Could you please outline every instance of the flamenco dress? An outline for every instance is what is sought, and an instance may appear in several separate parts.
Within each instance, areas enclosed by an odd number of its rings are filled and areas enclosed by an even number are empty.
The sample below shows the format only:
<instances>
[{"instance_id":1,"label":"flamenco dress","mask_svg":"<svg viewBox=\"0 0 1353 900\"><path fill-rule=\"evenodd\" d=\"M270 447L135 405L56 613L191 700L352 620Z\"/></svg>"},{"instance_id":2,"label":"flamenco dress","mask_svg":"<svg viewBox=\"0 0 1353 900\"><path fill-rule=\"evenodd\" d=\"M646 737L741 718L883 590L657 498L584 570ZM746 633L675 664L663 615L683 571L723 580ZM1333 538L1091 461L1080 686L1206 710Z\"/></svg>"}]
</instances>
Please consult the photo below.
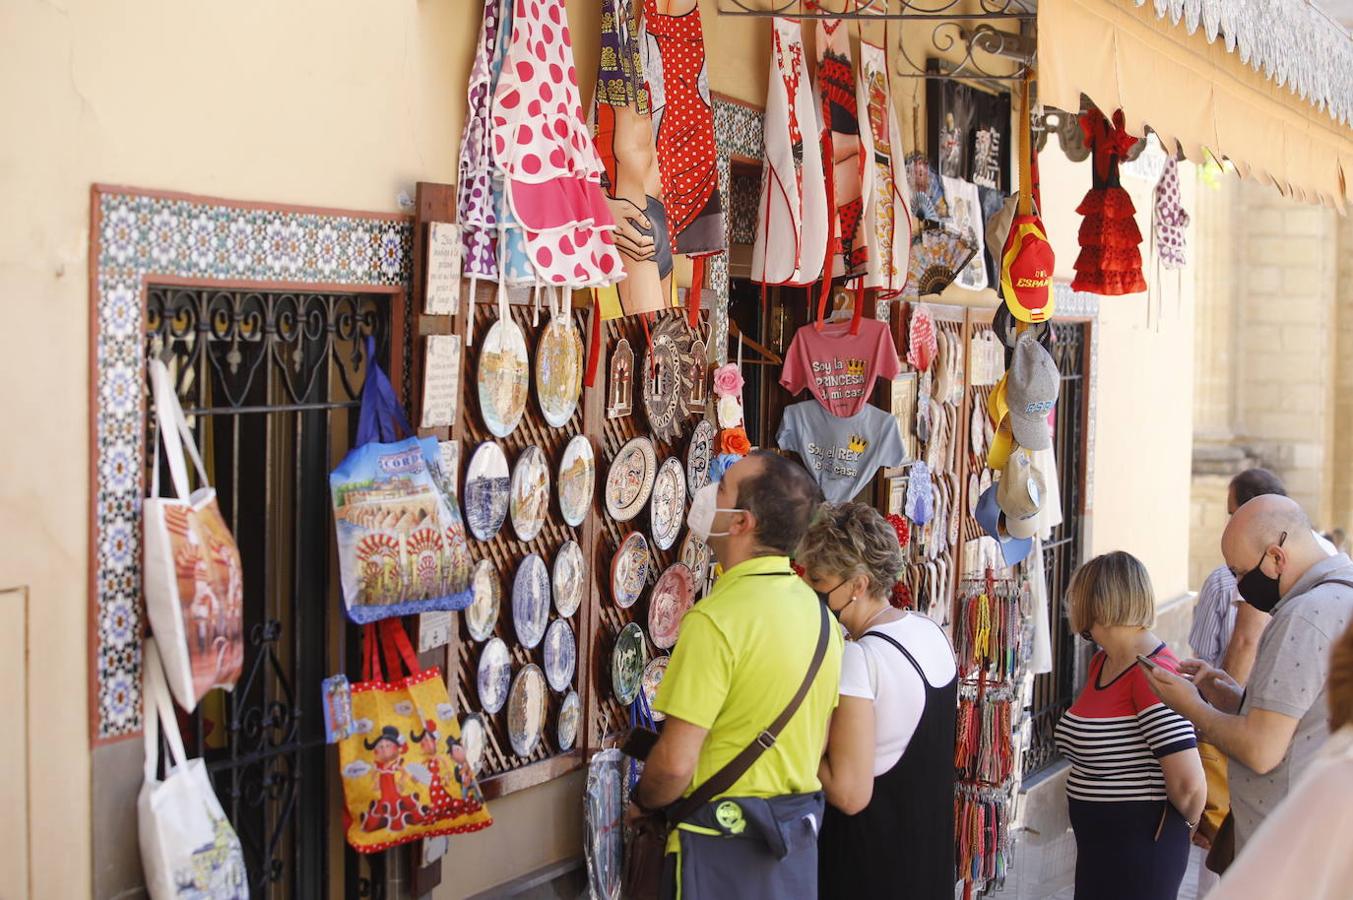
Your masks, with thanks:
<instances>
[{"instance_id":1,"label":"flamenco dress","mask_svg":"<svg viewBox=\"0 0 1353 900\"><path fill-rule=\"evenodd\" d=\"M1093 155L1092 187L1076 210L1084 217L1079 232L1080 253L1074 264L1076 275L1071 289L1103 295L1123 295L1146 291L1140 248L1142 236L1135 219L1135 207L1130 196L1120 183L1119 162L1137 140L1125 131L1122 110L1116 111L1111 122L1095 107L1080 115L1080 126Z\"/></svg>"}]
</instances>

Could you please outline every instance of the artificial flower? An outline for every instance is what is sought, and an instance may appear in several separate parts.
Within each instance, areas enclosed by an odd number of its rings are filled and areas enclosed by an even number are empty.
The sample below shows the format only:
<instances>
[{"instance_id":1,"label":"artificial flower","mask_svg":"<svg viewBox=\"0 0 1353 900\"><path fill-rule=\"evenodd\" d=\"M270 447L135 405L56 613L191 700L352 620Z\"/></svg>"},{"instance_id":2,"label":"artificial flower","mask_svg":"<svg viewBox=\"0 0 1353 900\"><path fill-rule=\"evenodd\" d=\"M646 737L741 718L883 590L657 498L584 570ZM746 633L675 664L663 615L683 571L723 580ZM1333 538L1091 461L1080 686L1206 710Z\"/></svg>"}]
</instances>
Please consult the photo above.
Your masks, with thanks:
<instances>
[{"instance_id":1,"label":"artificial flower","mask_svg":"<svg viewBox=\"0 0 1353 900\"><path fill-rule=\"evenodd\" d=\"M719 424L722 428L733 428L741 425L743 420L742 406L737 396L724 396L719 401L717 408L717 416Z\"/></svg>"},{"instance_id":2,"label":"artificial flower","mask_svg":"<svg viewBox=\"0 0 1353 900\"><path fill-rule=\"evenodd\" d=\"M890 604L894 607L900 609L911 609L914 605L914 600L908 584L903 581L899 581L893 587L890 598Z\"/></svg>"},{"instance_id":3,"label":"artificial flower","mask_svg":"<svg viewBox=\"0 0 1353 900\"><path fill-rule=\"evenodd\" d=\"M896 532L900 547L904 549L908 546L910 538L910 525L903 516L895 514L889 514L886 519Z\"/></svg>"},{"instance_id":4,"label":"artificial flower","mask_svg":"<svg viewBox=\"0 0 1353 900\"><path fill-rule=\"evenodd\" d=\"M724 429L720 436L720 449L723 453L744 456L751 451L750 441L744 429L740 427Z\"/></svg>"},{"instance_id":5,"label":"artificial flower","mask_svg":"<svg viewBox=\"0 0 1353 900\"><path fill-rule=\"evenodd\" d=\"M718 482L729 467L742 458L742 457L736 454L723 453L716 456L710 465L711 482Z\"/></svg>"},{"instance_id":6,"label":"artificial flower","mask_svg":"<svg viewBox=\"0 0 1353 900\"><path fill-rule=\"evenodd\" d=\"M736 363L728 363L716 369L713 375L713 388L716 394L722 397L738 397L744 385L744 380Z\"/></svg>"}]
</instances>

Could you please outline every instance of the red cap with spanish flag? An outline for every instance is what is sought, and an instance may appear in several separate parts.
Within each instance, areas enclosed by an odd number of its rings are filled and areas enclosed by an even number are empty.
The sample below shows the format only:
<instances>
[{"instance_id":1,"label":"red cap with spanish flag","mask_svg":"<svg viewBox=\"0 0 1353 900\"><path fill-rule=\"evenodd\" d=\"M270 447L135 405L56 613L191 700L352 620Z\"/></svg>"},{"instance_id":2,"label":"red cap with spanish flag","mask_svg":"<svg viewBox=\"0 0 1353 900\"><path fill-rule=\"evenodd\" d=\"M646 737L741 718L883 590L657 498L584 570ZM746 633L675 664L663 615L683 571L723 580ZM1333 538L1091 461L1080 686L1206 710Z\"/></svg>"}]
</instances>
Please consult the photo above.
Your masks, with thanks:
<instances>
[{"instance_id":1,"label":"red cap with spanish flag","mask_svg":"<svg viewBox=\"0 0 1353 900\"><path fill-rule=\"evenodd\" d=\"M1042 222L1037 212L1039 194L1037 172L1037 152L1033 145L1030 123L1030 95L1032 91L1032 78L1026 77L1020 99L1020 121L1022 145L1019 154L1020 191L1017 211L1004 244L1001 261L1000 286L1006 306L1015 318L1026 323L1046 322L1052 317L1054 306L1052 283L1055 259Z\"/></svg>"}]
</instances>

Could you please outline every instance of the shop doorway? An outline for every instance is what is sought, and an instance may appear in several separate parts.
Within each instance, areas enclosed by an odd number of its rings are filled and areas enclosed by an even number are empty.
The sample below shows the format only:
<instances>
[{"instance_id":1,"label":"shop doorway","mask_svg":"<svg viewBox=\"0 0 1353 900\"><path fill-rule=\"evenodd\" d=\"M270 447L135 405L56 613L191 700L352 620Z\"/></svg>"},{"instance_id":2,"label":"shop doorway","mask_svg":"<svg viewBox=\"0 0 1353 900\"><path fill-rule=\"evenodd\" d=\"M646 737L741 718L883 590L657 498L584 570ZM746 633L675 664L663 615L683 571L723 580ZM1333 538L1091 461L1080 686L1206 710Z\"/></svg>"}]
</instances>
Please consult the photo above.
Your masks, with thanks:
<instances>
[{"instance_id":1,"label":"shop doorway","mask_svg":"<svg viewBox=\"0 0 1353 900\"><path fill-rule=\"evenodd\" d=\"M239 545L245 569L245 661L240 681L233 692L212 691L181 724L190 756L203 756L218 797L242 842L254 898L382 896L384 856L362 861L344 850L335 757L326 746L318 685L325 676L348 669L357 658L356 629L345 629L332 551L328 473L352 445L366 367L365 336L374 336L381 364L388 365L403 314L402 294L278 292L152 285L147 291L146 350L168 364L182 405L200 447L222 512ZM149 414L145 459L154 461L158 438Z\"/></svg>"}]
</instances>

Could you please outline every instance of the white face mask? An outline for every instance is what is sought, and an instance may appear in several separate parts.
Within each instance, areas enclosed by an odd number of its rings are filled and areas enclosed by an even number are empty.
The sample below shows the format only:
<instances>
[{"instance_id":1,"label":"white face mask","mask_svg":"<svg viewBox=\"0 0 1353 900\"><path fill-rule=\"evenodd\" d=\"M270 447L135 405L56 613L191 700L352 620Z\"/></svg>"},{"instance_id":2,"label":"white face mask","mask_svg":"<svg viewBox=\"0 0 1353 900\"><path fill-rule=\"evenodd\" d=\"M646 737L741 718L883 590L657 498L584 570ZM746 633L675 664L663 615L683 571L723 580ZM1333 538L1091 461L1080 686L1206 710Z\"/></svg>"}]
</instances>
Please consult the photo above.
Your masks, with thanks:
<instances>
[{"instance_id":1,"label":"white face mask","mask_svg":"<svg viewBox=\"0 0 1353 900\"><path fill-rule=\"evenodd\" d=\"M717 497L718 483L711 483L697 490L693 497L687 520L690 531L699 539L706 542L712 537L726 536L731 532L725 531L716 533L711 531L717 513L721 511L728 512L743 511L736 508L721 508L717 506Z\"/></svg>"}]
</instances>

